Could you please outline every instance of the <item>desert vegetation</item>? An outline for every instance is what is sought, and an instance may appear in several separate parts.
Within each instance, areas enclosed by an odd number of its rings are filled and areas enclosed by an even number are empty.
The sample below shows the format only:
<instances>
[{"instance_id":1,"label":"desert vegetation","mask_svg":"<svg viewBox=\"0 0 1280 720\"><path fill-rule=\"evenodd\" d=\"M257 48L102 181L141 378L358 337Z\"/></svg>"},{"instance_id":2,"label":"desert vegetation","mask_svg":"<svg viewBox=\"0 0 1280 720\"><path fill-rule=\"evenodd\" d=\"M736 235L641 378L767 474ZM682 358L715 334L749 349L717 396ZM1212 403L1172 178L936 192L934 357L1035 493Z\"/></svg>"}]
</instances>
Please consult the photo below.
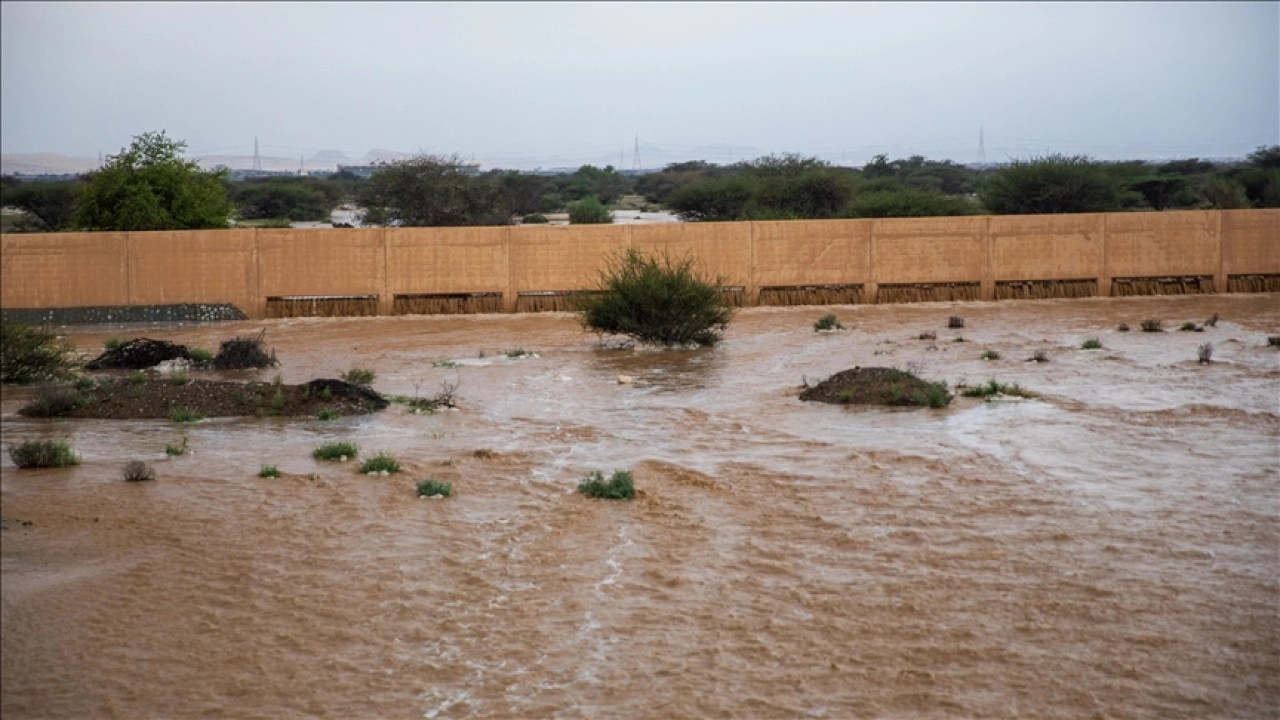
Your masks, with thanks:
<instances>
[{"instance_id":1,"label":"desert vegetation","mask_svg":"<svg viewBox=\"0 0 1280 720\"><path fill-rule=\"evenodd\" d=\"M448 498L455 494L451 483L441 481L433 477L418 481L416 484L417 495L420 497L435 497Z\"/></svg>"},{"instance_id":2,"label":"desert vegetation","mask_svg":"<svg viewBox=\"0 0 1280 720\"><path fill-rule=\"evenodd\" d=\"M80 464L80 458L67 443L55 441L28 441L17 445L11 445L8 449L10 457L19 468L62 468Z\"/></svg>"},{"instance_id":3,"label":"desert vegetation","mask_svg":"<svg viewBox=\"0 0 1280 720\"><path fill-rule=\"evenodd\" d=\"M313 452L313 458L320 460L343 461L356 458L360 452L357 444L347 441L333 442L324 444L316 448Z\"/></svg>"},{"instance_id":4,"label":"desert vegetation","mask_svg":"<svg viewBox=\"0 0 1280 720\"><path fill-rule=\"evenodd\" d=\"M1086 350L1102 349L1103 346L1099 338L1089 338L1082 342L1081 349Z\"/></svg>"},{"instance_id":5,"label":"desert vegetation","mask_svg":"<svg viewBox=\"0 0 1280 720\"><path fill-rule=\"evenodd\" d=\"M127 462L123 469L123 476L125 481L134 482L152 481L156 479L156 473L154 469L142 460L132 460Z\"/></svg>"},{"instance_id":6,"label":"desert vegetation","mask_svg":"<svg viewBox=\"0 0 1280 720\"><path fill-rule=\"evenodd\" d=\"M385 452L380 452L365 460L358 470L363 474L394 474L400 471L401 467L397 458Z\"/></svg>"},{"instance_id":7,"label":"desert vegetation","mask_svg":"<svg viewBox=\"0 0 1280 720\"><path fill-rule=\"evenodd\" d=\"M1004 384L991 377L987 383L980 385L963 389L961 395L965 397L974 397L989 398L999 395L1028 398L1034 397L1034 394L1022 388L1015 383Z\"/></svg>"},{"instance_id":8,"label":"desert vegetation","mask_svg":"<svg viewBox=\"0 0 1280 720\"><path fill-rule=\"evenodd\" d=\"M628 471L616 470L606 482L601 471L595 471L582 480L577 487L580 493L592 498L627 500L633 499L635 495L633 475Z\"/></svg>"},{"instance_id":9,"label":"desert vegetation","mask_svg":"<svg viewBox=\"0 0 1280 720\"><path fill-rule=\"evenodd\" d=\"M813 324L815 332L820 332L838 330L843 330L844 326L839 322L836 315L830 313L823 316Z\"/></svg>"},{"instance_id":10,"label":"desert vegetation","mask_svg":"<svg viewBox=\"0 0 1280 720\"><path fill-rule=\"evenodd\" d=\"M78 365L74 346L50 330L12 321L0 321L0 382L21 384L67 378L74 372Z\"/></svg>"}]
</instances>

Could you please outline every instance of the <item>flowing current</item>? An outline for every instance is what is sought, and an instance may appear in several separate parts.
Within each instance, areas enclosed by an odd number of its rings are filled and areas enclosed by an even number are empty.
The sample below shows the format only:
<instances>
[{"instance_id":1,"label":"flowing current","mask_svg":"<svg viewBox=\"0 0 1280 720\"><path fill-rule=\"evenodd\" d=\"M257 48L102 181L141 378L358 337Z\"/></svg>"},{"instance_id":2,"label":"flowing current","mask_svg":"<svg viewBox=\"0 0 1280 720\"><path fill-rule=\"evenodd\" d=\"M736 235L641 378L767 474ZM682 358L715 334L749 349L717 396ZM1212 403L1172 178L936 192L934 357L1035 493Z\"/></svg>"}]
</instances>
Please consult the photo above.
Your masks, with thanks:
<instances>
[{"instance_id":1,"label":"flowing current","mask_svg":"<svg viewBox=\"0 0 1280 720\"><path fill-rule=\"evenodd\" d=\"M430 396L456 380L458 410L416 415L404 406L341 420L237 418L180 425L166 421L36 420L15 415L36 389L4 387L3 440L67 439L84 458L78 468L19 471L6 454L0 466L3 536L0 710L6 719L75 717L626 718L1070 718L1275 717L1280 704L1280 354L1266 339L1280 333L1280 297L1273 294L740 310L718 349L697 351L605 350L569 314L298 319L192 326L71 328L70 340L93 352L111 335L152 337L215 350L220 340L265 329L281 368L229 376L302 382L368 366L383 394ZM932 381L1017 383L1037 397L991 401L959 397L945 410L848 407L799 402L800 387L856 365L907 368ZM336 439L396 455L405 469L389 477L360 476L354 464L312 460L315 446ZM632 469L640 496L630 503L587 499L575 489L588 472ZM454 484L453 499L417 499L414 481L432 477ZM126 484L120 470L132 458L153 463L158 481ZM832 310L847 330L817 334L812 322ZM193 454L167 459L163 449L186 435ZM1176 330L1217 313L1221 321L1201 333ZM1163 319L1166 333L1139 332L1143 318ZM1213 363L1198 363L1197 346L1213 343ZM259 479L260 466L277 465L284 477Z\"/></svg>"}]
</instances>

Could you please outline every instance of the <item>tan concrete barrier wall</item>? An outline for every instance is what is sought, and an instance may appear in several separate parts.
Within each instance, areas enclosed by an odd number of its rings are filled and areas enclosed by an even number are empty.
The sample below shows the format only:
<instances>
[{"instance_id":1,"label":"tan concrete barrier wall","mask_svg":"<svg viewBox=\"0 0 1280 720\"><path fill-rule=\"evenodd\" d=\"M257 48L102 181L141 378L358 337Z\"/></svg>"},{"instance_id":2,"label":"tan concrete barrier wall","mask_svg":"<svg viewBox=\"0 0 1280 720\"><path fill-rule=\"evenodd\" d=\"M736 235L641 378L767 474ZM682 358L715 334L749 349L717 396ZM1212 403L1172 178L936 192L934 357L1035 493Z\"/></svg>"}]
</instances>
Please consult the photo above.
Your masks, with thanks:
<instances>
[{"instance_id":1,"label":"tan concrete barrier wall","mask_svg":"<svg viewBox=\"0 0 1280 720\"><path fill-rule=\"evenodd\" d=\"M377 295L377 312L390 314L394 296L499 293L503 310L516 310L518 294L590 290L608 259L629 247L679 258L691 254L702 272L722 277L752 299L760 288L861 284L863 303L903 298L902 285L968 284L964 297L993 298L995 284L1073 280L1097 282L1097 295L1111 295L1112 278L1210 277L1209 291L1226 292L1228 276L1267 276L1248 287L1271 287L1280 273L1280 209L1060 215L547 227L421 228L302 230L278 229L128 233L6 234L0 237L0 304L3 308L55 308L231 302L252 317L263 317L268 297ZM895 286L895 293L876 293L880 285Z\"/></svg>"}]
</instances>

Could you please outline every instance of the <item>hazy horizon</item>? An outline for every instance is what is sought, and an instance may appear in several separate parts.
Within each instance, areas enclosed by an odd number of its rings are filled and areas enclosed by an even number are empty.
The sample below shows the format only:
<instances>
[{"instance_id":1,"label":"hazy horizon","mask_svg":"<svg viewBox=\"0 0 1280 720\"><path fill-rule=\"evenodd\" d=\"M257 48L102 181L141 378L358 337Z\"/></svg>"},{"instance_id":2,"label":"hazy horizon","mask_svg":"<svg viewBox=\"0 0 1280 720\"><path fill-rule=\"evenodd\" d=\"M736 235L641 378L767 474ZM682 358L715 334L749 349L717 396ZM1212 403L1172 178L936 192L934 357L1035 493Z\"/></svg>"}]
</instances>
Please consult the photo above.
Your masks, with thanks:
<instances>
[{"instance_id":1,"label":"hazy horizon","mask_svg":"<svg viewBox=\"0 0 1280 720\"><path fill-rule=\"evenodd\" d=\"M791 151L857 166L878 154L976 162L982 128L987 162L1052 153L1083 154L1106 160L1240 156L1280 141L1280 3L945 4L730 3L118 4L7 2L0 4L0 144L5 154L54 153L89 158L117 152L139 133L162 129L188 143L188 156L251 156L256 135L262 156L300 160L334 149L355 160L372 149L459 155L486 165L522 168L608 164L631 169L637 135L645 169L684 159L728 162Z\"/></svg>"}]
</instances>

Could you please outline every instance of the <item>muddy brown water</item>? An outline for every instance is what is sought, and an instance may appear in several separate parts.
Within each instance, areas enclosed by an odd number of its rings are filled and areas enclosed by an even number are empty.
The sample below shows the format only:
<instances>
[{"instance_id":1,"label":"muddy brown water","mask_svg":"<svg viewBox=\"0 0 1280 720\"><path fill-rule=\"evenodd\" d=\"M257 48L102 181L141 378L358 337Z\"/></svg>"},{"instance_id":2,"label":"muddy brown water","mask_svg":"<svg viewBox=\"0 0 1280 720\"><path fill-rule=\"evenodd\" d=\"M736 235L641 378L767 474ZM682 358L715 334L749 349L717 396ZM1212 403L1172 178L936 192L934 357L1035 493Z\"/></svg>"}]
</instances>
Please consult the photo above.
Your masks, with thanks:
<instances>
[{"instance_id":1,"label":"muddy brown water","mask_svg":"<svg viewBox=\"0 0 1280 720\"><path fill-rule=\"evenodd\" d=\"M383 393L427 395L457 378L459 411L414 416L403 407L337 421L221 418L183 427L165 421L33 420L15 415L34 389L3 389L3 440L68 439L85 459L73 470L25 471L1 461L3 717L419 717L1066 718L1275 717L1280 703L1280 352L1264 346L1280 329L1280 297L1275 294L742 310L718 350L685 352L600 350L569 314L278 320L164 328L73 328L69 337L88 352L110 335L143 335L216 349L217 340L266 328L288 384L370 366ZM912 367L928 380L1017 382L1040 397L991 403L960 397L947 410L851 408L799 402L799 386L852 366ZM342 438L399 455L406 472L379 479L309 457L316 444ZM630 503L586 500L574 488L587 472L631 468L642 496ZM1139 333L1142 318L1201 322L1217 311L1221 322L1204 332ZM413 481L431 476L454 483L455 498L417 500ZM120 469L132 457L154 462L157 482L126 484ZM811 323L830 310L849 330L815 334ZM187 434L195 455L166 460L163 447ZM1197 344L1214 343L1213 364L1196 363ZM258 479L261 464L278 465L285 478ZM965 317L964 330L947 330L949 315ZM1048 352L1049 363L1026 362L1037 349ZM275 370L221 376L273 378ZM1093 336L1105 349L1079 350ZM506 358L517 347L537 357Z\"/></svg>"}]
</instances>

